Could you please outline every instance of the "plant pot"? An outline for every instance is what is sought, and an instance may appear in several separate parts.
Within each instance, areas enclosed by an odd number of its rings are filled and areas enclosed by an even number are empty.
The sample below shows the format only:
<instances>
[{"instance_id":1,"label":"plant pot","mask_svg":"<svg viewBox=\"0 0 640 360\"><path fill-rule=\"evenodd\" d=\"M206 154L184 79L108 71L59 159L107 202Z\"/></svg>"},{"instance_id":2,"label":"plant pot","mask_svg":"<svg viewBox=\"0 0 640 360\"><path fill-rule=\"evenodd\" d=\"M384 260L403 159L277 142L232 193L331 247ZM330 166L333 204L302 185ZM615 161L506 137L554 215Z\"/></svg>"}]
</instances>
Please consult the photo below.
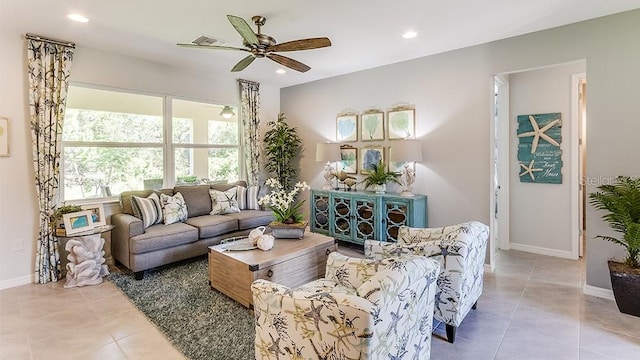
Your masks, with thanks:
<instances>
[{"instance_id":1,"label":"plant pot","mask_svg":"<svg viewBox=\"0 0 640 360\"><path fill-rule=\"evenodd\" d=\"M609 268L612 287L617 306L620 312L631 315L640 317L640 269L629 268L622 263L612 261L608 261Z\"/></svg>"},{"instance_id":2,"label":"plant pot","mask_svg":"<svg viewBox=\"0 0 640 360\"><path fill-rule=\"evenodd\" d=\"M386 190L386 184L380 184L378 185L374 185L373 188L375 192L375 193L380 194L384 194Z\"/></svg>"},{"instance_id":3,"label":"plant pot","mask_svg":"<svg viewBox=\"0 0 640 360\"><path fill-rule=\"evenodd\" d=\"M305 231L307 225L306 221L298 223L292 224L286 224L278 222L272 222L268 225L272 230L272 234L275 238L284 239L303 239Z\"/></svg>"}]
</instances>

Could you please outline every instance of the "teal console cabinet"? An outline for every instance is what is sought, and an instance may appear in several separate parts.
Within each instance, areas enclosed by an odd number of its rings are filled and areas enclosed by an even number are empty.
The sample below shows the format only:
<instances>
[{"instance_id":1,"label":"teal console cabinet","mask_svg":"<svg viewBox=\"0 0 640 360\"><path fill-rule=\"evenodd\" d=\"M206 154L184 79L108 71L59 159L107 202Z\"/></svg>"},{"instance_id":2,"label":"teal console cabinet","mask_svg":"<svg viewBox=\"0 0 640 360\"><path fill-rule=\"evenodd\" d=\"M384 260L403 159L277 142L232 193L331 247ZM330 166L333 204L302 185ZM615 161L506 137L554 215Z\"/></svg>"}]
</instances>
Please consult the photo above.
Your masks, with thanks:
<instances>
[{"instance_id":1,"label":"teal console cabinet","mask_svg":"<svg viewBox=\"0 0 640 360\"><path fill-rule=\"evenodd\" d=\"M367 239L396 242L399 227L404 225L412 227L426 227L428 223L427 210L427 197L423 195L416 195L412 197L405 197L392 193L378 194L371 192L356 191L352 192L328 190L311 190L311 231L325 234L340 240L361 244Z\"/></svg>"}]
</instances>

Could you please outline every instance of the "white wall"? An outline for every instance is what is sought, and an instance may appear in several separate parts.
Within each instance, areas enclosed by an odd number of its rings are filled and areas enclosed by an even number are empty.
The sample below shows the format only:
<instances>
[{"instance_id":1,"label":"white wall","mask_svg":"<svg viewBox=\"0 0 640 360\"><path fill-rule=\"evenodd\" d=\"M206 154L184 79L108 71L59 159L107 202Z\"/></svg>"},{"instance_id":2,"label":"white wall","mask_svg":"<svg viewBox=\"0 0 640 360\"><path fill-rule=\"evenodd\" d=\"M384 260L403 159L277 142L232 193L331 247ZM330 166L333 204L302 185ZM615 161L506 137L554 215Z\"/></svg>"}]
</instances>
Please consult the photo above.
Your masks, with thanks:
<instances>
[{"instance_id":1,"label":"white wall","mask_svg":"<svg viewBox=\"0 0 640 360\"><path fill-rule=\"evenodd\" d=\"M2 28L0 32L0 77L2 81L0 88L0 115L10 117L11 157L0 159L0 288L29 282L34 271L37 230L37 206L31 157L31 138L29 123L26 66L26 47L23 33L19 33L10 29ZM86 47L77 47L71 71L71 81L153 93L166 94L193 99L232 104L239 104L239 92L235 77L230 74L212 75L122 56ZM276 118L279 110L279 89L262 84L260 88L262 109L261 117L263 126L269 120ZM23 250L12 251L15 240L22 240Z\"/></svg>"},{"instance_id":2,"label":"white wall","mask_svg":"<svg viewBox=\"0 0 640 360\"><path fill-rule=\"evenodd\" d=\"M574 226L571 219L571 209L578 204L571 204L571 183L575 176L571 164L572 155L571 126L571 74L586 72L585 62L555 66L548 68L517 73L509 75L510 97L510 169L509 173L510 179L510 209L509 239L512 249L532 251L570 258L572 247L571 231ZM517 157L519 139L517 135L518 124L516 119L518 115L552 113L561 112L562 119L561 136L562 162L562 184L548 184L520 182L519 174L521 171Z\"/></svg>"},{"instance_id":3,"label":"white wall","mask_svg":"<svg viewBox=\"0 0 640 360\"><path fill-rule=\"evenodd\" d=\"M281 93L281 107L293 124L301 129L308 152L302 160L302 178L311 182L313 187L320 187L322 165L314 161L315 142L335 139L335 115L349 107L361 111L373 106L387 108L399 102L415 103L418 122L416 131L423 143L425 161L418 168L415 192L429 195L429 225L436 226L474 219L489 223L489 167L490 111L493 92L492 75L586 59L589 90L587 129L588 133L587 175L593 178L627 174L640 174L640 163L636 159L640 149L636 134L640 131L638 116L640 112L640 68L640 47L636 44L640 31L640 10L629 12L445 53L283 89ZM587 214L587 283L595 287L610 288L606 259L622 253L622 248L591 238L610 230L590 208ZM592 185L587 191L595 191Z\"/></svg>"}]
</instances>

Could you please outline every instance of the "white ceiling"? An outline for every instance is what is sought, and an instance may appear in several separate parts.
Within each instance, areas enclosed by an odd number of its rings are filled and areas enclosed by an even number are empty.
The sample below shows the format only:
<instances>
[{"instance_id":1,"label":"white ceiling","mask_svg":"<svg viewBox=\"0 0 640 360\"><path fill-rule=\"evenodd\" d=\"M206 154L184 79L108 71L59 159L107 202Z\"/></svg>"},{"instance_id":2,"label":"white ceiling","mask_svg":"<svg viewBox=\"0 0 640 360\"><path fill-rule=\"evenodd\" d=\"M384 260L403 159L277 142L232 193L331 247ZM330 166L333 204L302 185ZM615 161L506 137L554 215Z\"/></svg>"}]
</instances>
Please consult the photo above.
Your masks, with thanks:
<instances>
[{"instance_id":1,"label":"white ceiling","mask_svg":"<svg viewBox=\"0 0 640 360\"><path fill-rule=\"evenodd\" d=\"M243 17L254 28L250 18L254 15L264 15L268 21L261 31L275 38L279 43L309 37L328 36L333 44L330 48L281 53L309 65L312 69L305 74L289 70L283 75L275 74L280 65L267 59L258 59L237 76L278 87L284 87L505 38L633 9L640 8L640 0L422 0L400 1L378 0L271 0L220 1L205 0L0 0L0 27L71 41L82 47L91 47L135 57L212 73L227 73L247 52L182 48L176 46L176 42L189 42L202 33L227 41L228 46L242 46L241 38L226 19L227 13ZM69 13L81 13L92 20L86 24L72 22L65 17ZM400 37L407 29L418 32L417 38L407 40Z\"/></svg>"}]
</instances>

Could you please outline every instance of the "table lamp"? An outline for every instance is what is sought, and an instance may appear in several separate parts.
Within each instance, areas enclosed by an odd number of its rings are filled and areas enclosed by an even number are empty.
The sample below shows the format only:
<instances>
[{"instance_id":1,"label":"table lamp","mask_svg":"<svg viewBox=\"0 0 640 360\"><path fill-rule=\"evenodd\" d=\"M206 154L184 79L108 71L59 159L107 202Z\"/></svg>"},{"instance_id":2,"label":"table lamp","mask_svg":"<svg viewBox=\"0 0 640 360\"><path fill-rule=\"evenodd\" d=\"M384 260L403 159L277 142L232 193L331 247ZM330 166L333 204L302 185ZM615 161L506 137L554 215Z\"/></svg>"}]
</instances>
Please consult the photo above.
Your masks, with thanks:
<instances>
[{"instance_id":1,"label":"table lamp","mask_svg":"<svg viewBox=\"0 0 640 360\"><path fill-rule=\"evenodd\" d=\"M334 143L317 143L316 150L316 161L326 161L323 176L325 180L325 183L322 189L327 190L332 189L332 179L336 177L337 172L335 168L331 165L331 162L335 162L341 160L340 144Z\"/></svg>"},{"instance_id":2,"label":"table lamp","mask_svg":"<svg viewBox=\"0 0 640 360\"><path fill-rule=\"evenodd\" d=\"M413 188L413 184L415 181L415 171L413 167L413 163L422 161L422 150L420 141L411 139L413 140L403 140L394 142L390 148L390 161L395 162L403 162L404 165L401 171L400 181L402 188L401 196L410 197L415 195L412 192Z\"/></svg>"}]
</instances>

